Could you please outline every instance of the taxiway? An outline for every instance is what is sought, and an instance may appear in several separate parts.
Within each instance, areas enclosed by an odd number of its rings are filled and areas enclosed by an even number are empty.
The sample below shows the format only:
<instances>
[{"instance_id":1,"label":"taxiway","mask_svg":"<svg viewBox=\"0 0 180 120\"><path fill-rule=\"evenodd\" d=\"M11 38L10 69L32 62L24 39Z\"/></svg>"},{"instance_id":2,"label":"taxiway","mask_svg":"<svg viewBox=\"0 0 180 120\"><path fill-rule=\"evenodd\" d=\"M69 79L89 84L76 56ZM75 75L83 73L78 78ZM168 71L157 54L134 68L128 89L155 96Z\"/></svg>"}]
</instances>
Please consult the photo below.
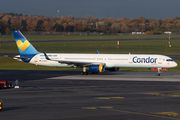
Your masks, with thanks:
<instances>
[{"instance_id":1,"label":"taxiway","mask_svg":"<svg viewBox=\"0 0 180 120\"><path fill-rule=\"evenodd\" d=\"M19 80L20 89L0 89L0 99L4 102L4 107L3 111L0 111L0 118L8 120L14 119L23 120L30 120L34 119L43 120L91 120L121 120L128 119L135 120L139 119L146 120L163 120L180 119L180 108L179 110L180 102L180 72L165 72L160 76L155 76L155 72L121 72L121 71L112 73L110 72L106 72L102 74L94 75L79 75L80 71L32 71L10 70L0 70L0 78L8 81L14 84L15 79Z\"/></svg>"}]
</instances>

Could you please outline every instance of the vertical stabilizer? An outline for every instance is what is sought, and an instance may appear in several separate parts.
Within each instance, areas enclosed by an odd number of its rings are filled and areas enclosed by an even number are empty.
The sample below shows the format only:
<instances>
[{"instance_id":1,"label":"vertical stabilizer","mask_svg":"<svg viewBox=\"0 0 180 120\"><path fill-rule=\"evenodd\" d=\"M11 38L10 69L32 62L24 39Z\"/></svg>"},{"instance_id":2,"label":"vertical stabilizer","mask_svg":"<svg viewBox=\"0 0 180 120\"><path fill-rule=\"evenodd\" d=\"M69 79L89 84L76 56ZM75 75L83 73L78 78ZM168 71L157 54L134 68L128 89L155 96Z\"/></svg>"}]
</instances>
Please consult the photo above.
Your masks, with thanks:
<instances>
[{"instance_id":1,"label":"vertical stabilizer","mask_svg":"<svg viewBox=\"0 0 180 120\"><path fill-rule=\"evenodd\" d=\"M21 32L17 30L13 30L13 33L17 46L20 53L20 55L34 55L39 53L31 44L24 36Z\"/></svg>"}]
</instances>

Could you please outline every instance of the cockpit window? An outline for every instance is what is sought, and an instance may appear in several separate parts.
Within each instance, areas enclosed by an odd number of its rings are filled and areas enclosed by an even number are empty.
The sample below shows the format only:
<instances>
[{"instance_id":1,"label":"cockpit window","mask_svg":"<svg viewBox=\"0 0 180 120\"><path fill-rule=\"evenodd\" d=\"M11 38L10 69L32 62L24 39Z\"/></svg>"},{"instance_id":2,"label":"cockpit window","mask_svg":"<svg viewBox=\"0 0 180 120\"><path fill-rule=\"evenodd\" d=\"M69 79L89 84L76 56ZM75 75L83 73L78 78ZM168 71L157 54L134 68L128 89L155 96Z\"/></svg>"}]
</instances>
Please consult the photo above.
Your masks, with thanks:
<instances>
[{"instance_id":1,"label":"cockpit window","mask_svg":"<svg viewBox=\"0 0 180 120\"><path fill-rule=\"evenodd\" d=\"M166 59L166 61L174 61L171 59Z\"/></svg>"}]
</instances>

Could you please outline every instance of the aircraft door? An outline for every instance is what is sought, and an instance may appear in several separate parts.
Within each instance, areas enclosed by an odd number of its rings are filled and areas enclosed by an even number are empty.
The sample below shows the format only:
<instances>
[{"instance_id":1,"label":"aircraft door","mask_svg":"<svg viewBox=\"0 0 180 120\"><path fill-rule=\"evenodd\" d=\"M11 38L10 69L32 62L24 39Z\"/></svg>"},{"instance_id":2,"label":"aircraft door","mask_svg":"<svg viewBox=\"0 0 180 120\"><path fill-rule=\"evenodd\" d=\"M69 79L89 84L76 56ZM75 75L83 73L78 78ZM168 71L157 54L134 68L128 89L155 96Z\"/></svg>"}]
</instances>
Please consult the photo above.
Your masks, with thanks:
<instances>
[{"instance_id":1,"label":"aircraft door","mask_svg":"<svg viewBox=\"0 0 180 120\"><path fill-rule=\"evenodd\" d=\"M129 58L129 63L133 63L132 57Z\"/></svg>"},{"instance_id":2,"label":"aircraft door","mask_svg":"<svg viewBox=\"0 0 180 120\"><path fill-rule=\"evenodd\" d=\"M37 56L35 56L34 61L34 62L38 62L38 60Z\"/></svg>"},{"instance_id":3,"label":"aircraft door","mask_svg":"<svg viewBox=\"0 0 180 120\"><path fill-rule=\"evenodd\" d=\"M162 58L158 58L157 62L159 63L157 64L162 64Z\"/></svg>"}]
</instances>

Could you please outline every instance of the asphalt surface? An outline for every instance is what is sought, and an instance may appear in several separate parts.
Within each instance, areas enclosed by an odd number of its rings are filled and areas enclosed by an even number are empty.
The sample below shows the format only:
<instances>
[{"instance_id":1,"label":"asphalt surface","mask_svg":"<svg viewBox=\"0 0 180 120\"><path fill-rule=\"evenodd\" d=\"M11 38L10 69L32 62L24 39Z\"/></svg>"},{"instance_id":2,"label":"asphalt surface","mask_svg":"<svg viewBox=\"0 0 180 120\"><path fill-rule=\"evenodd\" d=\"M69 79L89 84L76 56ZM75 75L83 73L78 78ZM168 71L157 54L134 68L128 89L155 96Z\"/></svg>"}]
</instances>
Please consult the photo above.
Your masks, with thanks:
<instances>
[{"instance_id":1,"label":"asphalt surface","mask_svg":"<svg viewBox=\"0 0 180 120\"><path fill-rule=\"evenodd\" d=\"M129 120L127 119L136 120L176 120L180 119L180 72L164 72L159 76L155 76L155 72L104 72L103 74L93 75L80 75L80 71L41 71L7 70L0 70L0 80L7 80L15 85L14 81L19 80L20 89L0 89L0 98L3 102L4 109L0 113L0 120L10 120L14 119L19 120L91 120Z\"/></svg>"}]
</instances>

